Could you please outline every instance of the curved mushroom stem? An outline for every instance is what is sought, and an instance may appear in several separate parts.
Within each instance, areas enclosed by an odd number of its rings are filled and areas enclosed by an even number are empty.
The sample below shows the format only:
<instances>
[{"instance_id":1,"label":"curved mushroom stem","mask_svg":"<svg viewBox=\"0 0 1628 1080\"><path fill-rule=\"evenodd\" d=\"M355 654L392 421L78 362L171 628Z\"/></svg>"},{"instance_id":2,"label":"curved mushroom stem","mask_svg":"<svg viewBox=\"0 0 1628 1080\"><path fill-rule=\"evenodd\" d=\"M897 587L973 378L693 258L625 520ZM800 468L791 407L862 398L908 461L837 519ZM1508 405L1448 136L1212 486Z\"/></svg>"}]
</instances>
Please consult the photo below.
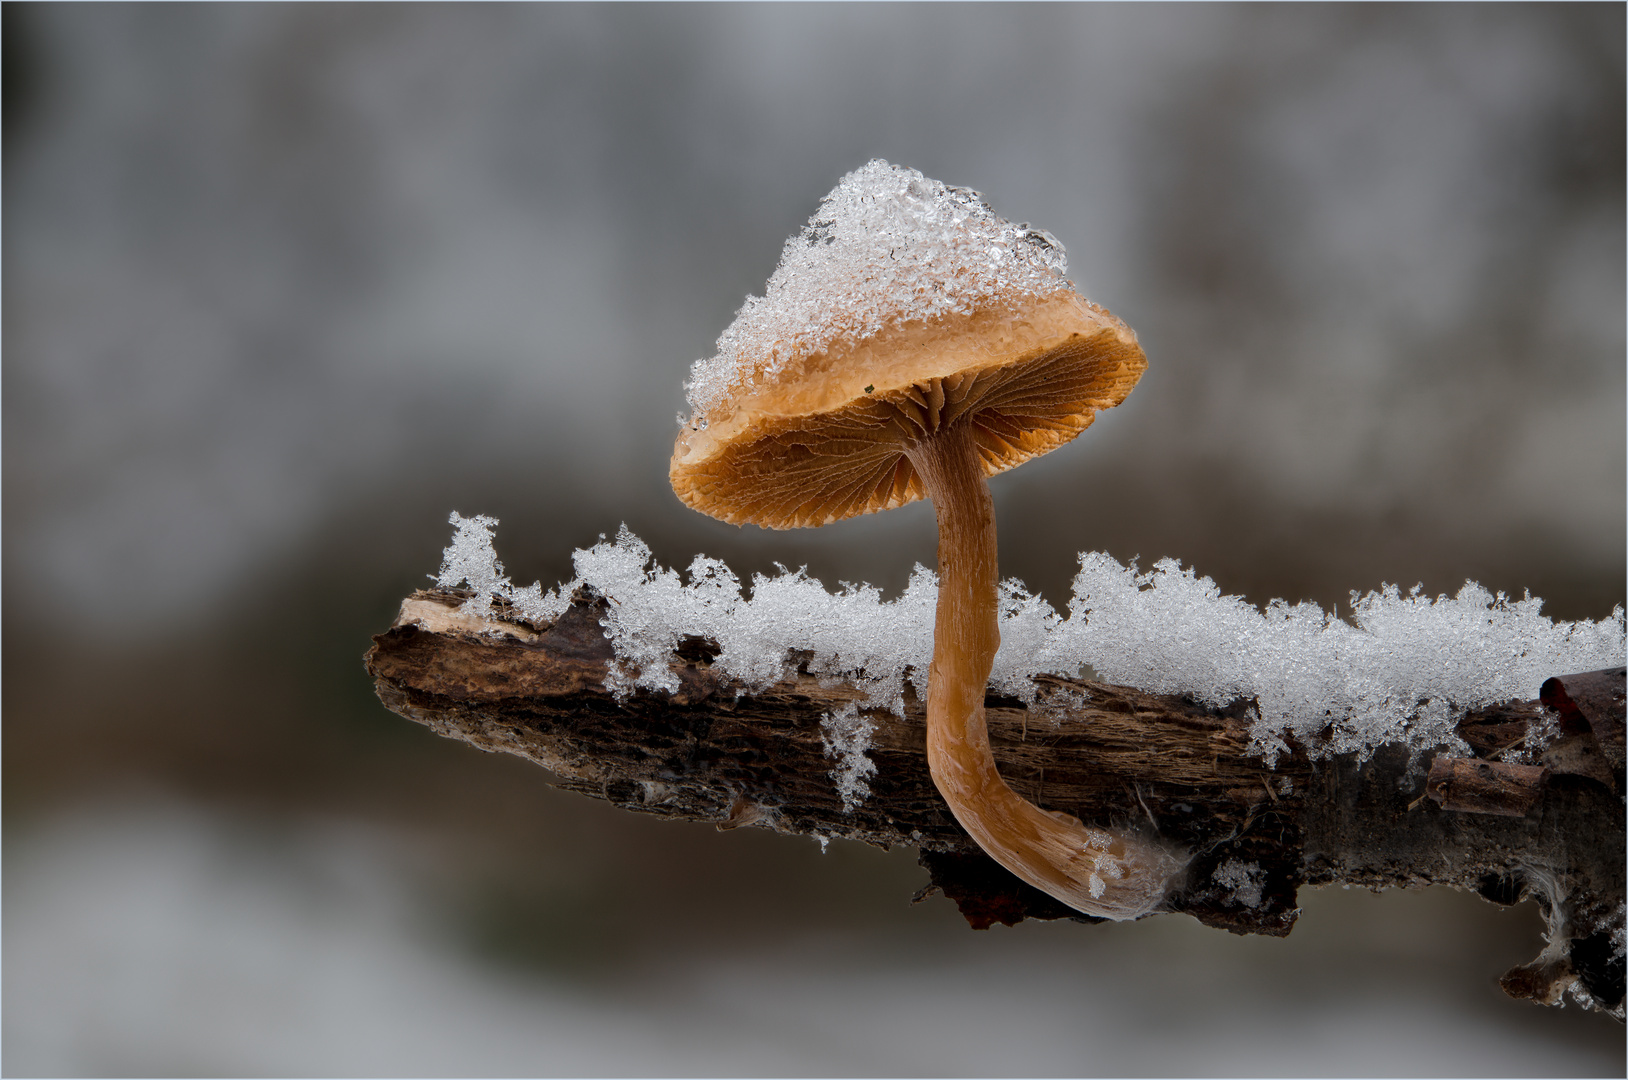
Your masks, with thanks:
<instances>
[{"instance_id":1,"label":"curved mushroom stem","mask_svg":"<svg viewBox=\"0 0 1628 1080\"><path fill-rule=\"evenodd\" d=\"M939 591L928 693L928 760L933 780L959 822L987 854L1022 879L1084 914L1118 920L1134 919L1157 908L1182 861L1158 845L1129 833L1089 827L1070 815L1041 810L1011 790L997 772L987 732L984 704L985 688L999 644L997 547L993 506L972 429L967 423L954 423L912 445L906 453L934 503L939 531Z\"/></svg>"}]
</instances>

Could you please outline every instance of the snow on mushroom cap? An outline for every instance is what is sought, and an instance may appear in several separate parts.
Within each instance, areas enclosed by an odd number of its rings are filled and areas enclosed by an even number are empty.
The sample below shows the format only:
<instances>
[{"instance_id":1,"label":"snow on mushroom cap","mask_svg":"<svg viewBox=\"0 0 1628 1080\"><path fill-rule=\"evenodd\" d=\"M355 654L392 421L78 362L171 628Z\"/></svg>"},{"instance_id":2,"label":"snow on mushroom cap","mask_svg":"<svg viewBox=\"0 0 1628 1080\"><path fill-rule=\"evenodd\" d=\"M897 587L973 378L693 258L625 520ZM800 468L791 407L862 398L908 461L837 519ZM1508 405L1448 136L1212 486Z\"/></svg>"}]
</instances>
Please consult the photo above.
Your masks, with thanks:
<instances>
[{"instance_id":1,"label":"snow on mushroom cap","mask_svg":"<svg viewBox=\"0 0 1628 1080\"><path fill-rule=\"evenodd\" d=\"M844 177L803 229L788 240L763 297L750 296L717 343L717 356L696 361L685 389L694 415L702 417L741 389L774 380L790 359L826 350L838 341L856 342L905 325L947 315L1014 308L1068 291L1064 247L1047 233L1000 219L975 191L945 185L917 171L876 159Z\"/></svg>"}]
</instances>

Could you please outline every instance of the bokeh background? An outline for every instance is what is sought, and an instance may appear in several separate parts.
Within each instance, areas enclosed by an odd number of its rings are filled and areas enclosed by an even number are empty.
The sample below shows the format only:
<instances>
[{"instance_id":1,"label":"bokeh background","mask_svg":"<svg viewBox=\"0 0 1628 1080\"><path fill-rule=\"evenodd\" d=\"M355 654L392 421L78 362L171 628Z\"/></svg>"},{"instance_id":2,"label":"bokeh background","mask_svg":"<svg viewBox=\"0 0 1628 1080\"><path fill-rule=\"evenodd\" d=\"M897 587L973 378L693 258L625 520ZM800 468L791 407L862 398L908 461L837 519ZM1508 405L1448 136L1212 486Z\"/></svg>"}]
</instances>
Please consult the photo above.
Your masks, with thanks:
<instances>
[{"instance_id":1,"label":"bokeh background","mask_svg":"<svg viewBox=\"0 0 1628 1080\"><path fill-rule=\"evenodd\" d=\"M1493 979L1540 947L1538 915L1452 894L1311 892L1289 940L1237 939L1175 916L1126 926L1027 925L972 933L943 898L907 903L924 878L909 852L645 820L550 788L537 768L436 738L376 704L360 656L438 561L451 509L499 517L498 550L518 582L568 578L571 552L626 522L670 566L706 551L746 574L782 563L896 592L935 543L927 506L801 533L736 530L682 509L664 479L684 378L841 174L878 155L984 192L1001 214L1048 229L1068 246L1073 280L1138 330L1152 364L1138 391L1074 445L995 482L1004 569L1063 606L1078 550L1183 559L1233 594L1333 604L1384 582L1452 592L1465 580L1542 596L1556 618L1604 617L1625 598L1624 9L1619 5L1274 6L7 5L4 21L4 1072L17 1074L1616 1074L1624 1069L1621 1027L1603 1017L1506 1001Z\"/></svg>"}]
</instances>

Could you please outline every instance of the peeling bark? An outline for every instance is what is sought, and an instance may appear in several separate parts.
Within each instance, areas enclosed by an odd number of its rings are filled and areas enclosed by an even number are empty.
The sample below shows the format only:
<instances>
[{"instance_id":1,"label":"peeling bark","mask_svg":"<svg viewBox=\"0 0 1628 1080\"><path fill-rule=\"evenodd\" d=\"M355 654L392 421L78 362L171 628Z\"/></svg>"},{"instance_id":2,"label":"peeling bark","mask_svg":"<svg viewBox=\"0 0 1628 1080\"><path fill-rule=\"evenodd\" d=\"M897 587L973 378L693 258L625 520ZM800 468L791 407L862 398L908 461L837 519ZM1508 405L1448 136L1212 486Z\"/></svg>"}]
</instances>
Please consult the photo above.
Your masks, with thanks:
<instances>
[{"instance_id":1,"label":"peeling bark","mask_svg":"<svg viewBox=\"0 0 1628 1080\"><path fill-rule=\"evenodd\" d=\"M1035 705L991 694L985 699L989 732L1002 777L1036 804L1094 824L1148 828L1194 852L1185 881L1164 906L1236 933L1287 935L1295 922L1298 887L1339 883L1374 888L1449 885L1504 904L1535 898L1549 921L1550 943L1538 959L1505 975L1503 986L1514 996L1555 1004L1564 993L1622 1018L1624 991L1622 951L1624 872L1623 669L1548 679L1539 700L1509 703L1465 715L1457 728L1476 756L1456 759L1385 747L1359 766L1354 757L1314 760L1296 745L1270 769L1248 753L1250 702L1212 710L1190 700L1056 675L1038 676ZM462 614L463 591L417 592L366 656L379 698L394 712L482 749L515 753L551 770L560 786L653 815L917 848L935 889L953 900L974 928L1032 918L1092 921L1015 878L983 854L958 826L928 777L923 704L907 691L905 717L873 711L871 795L846 812L822 740L821 720L865 695L850 684L810 676L789 656L786 678L766 692L746 693L713 669L714 643L687 637L671 659L679 690L616 700L603 686L613 649L599 624L604 600L580 593L558 622L548 627ZM1559 727L1539 766L1516 766L1498 760L1547 717Z\"/></svg>"}]
</instances>

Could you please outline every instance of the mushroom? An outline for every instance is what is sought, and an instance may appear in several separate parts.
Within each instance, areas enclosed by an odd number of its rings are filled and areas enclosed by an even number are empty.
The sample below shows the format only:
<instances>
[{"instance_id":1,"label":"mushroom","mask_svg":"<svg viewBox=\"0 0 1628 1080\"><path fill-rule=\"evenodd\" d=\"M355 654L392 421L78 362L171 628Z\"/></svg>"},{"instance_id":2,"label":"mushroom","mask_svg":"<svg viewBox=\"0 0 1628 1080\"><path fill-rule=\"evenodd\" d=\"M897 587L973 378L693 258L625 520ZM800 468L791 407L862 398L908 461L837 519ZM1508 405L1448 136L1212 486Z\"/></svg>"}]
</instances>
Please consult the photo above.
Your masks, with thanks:
<instances>
[{"instance_id":1,"label":"mushroom","mask_svg":"<svg viewBox=\"0 0 1628 1080\"><path fill-rule=\"evenodd\" d=\"M1157 840L1127 829L1093 828L1066 814L1042 810L1015 793L998 774L986 729L984 695L999 643L996 523L986 478L1067 443L1132 391L1147 363L1133 332L1110 313L1077 295L1065 279L1062 247L1050 235L997 218L977 193L932 181L915 171L874 161L844 178L800 234L791 238L763 298L751 297L719 342L719 356L697 362L687 387L693 412L678 437L669 472L674 491L691 508L732 523L778 528L816 526L930 497L937 515L940 579L927 707L927 750L932 779L959 823L987 854L1022 879L1083 913L1113 919L1134 919L1158 907L1183 860Z\"/></svg>"}]
</instances>

